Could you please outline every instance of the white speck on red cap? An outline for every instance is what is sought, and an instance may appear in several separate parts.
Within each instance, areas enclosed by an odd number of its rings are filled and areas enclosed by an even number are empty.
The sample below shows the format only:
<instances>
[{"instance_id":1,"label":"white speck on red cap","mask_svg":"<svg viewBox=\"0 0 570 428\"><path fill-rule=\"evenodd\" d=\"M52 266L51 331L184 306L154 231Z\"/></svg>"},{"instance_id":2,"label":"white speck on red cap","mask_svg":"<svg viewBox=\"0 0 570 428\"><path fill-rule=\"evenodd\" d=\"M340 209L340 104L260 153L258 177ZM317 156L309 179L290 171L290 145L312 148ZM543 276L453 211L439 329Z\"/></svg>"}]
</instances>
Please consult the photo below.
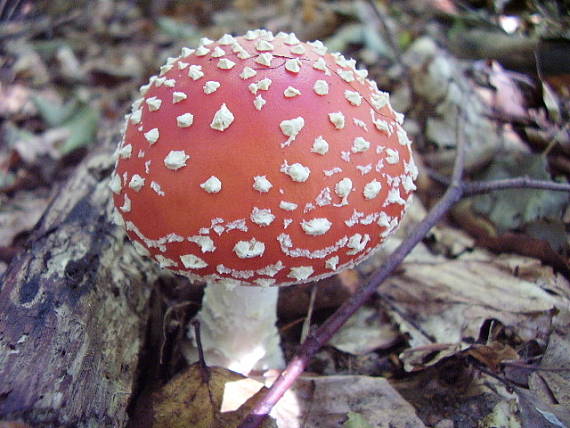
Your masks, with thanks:
<instances>
[{"instance_id":1,"label":"white speck on red cap","mask_svg":"<svg viewBox=\"0 0 570 428\"><path fill-rule=\"evenodd\" d=\"M305 124L304 117L297 117L295 118L281 121L280 126L281 132L287 137L289 137L287 141L282 143L282 147L290 145L296 138L299 133L303 128Z\"/></svg>"},{"instance_id":2,"label":"white speck on red cap","mask_svg":"<svg viewBox=\"0 0 570 428\"><path fill-rule=\"evenodd\" d=\"M217 58L223 57L226 53L220 46L216 46L212 52L211 55L212 57Z\"/></svg>"},{"instance_id":3,"label":"white speck on red cap","mask_svg":"<svg viewBox=\"0 0 570 428\"><path fill-rule=\"evenodd\" d=\"M164 190L163 192L160 185L160 184L154 181L152 181L150 185L151 189L160 196L165 196Z\"/></svg>"},{"instance_id":4,"label":"white speck on red cap","mask_svg":"<svg viewBox=\"0 0 570 428\"><path fill-rule=\"evenodd\" d=\"M398 151L388 148L386 150L386 162L389 164L397 164L399 161L399 155Z\"/></svg>"},{"instance_id":5,"label":"white speck on red cap","mask_svg":"<svg viewBox=\"0 0 570 428\"><path fill-rule=\"evenodd\" d=\"M258 73L253 69L251 68L246 66L242 71L242 72L240 75L240 77L244 80L246 80L250 78L255 76Z\"/></svg>"},{"instance_id":6,"label":"white speck on red cap","mask_svg":"<svg viewBox=\"0 0 570 428\"><path fill-rule=\"evenodd\" d=\"M321 96L326 95L329 93L329 86L326 80L316 80L314 84L313 89L316 94Z\"/></svg>"},{"instance_id":7,"label":"white speck on red cap","mask_svg":"<svg viewBox=\"0 0 570 428\"><path fill-rule=\"evenodd\" d=\"M339 72L338 70L338 74L345 82L349 83L354 81L355 79L353 72L349 70L340 70Z\"/></svg>"},{"instance_id":8,"label":"white speck on red cap","mask_svg":"<svg viewBox=\"0 0 570 428\"><path fill-rule=\"evenodd\" d=\"M233 114L227 107L225 103L224 103L215 114L213 119L210 125L211 128L219 131L223 131L227 129L233 122L235 118Z\"/></svg>"},{"instance_id":9,"label":"white speck on red cap","mask_svg":"<svg viewBox=\"0 0 570 428\"><path fill-rule=\"evenodd\" d=\"M116 194L120 194L122 187L121 178L118 174L113 174L110 181L109 186L112 192Z\"/></svg>"},{"instance_id":10,"label":"white speck on red cap","mask_svg":"<svg viewBox=\"0 0 570 428\"><path fill-rule=\"evenodd\" d=\"M183 47L181 50L181 57L185 58L186 57L190 56L190 55L194 54L195 50L196 49L186 48L188 47Z\"/></svg>"},{"instance_id":11,"label":"white speck on red cap","mask_svg":"<svg viewBox=\"0 0 570 428\"><path fill-rule=\"evenodd\" d=\"M305 54L306 50L304 46L301 44L290 47L290 51L291 53L297 55L301 55Z\"/></svg>"},{"instance_id":12,"label":"white speck on red cap","mask_svg":"<svg viewBox=\"0 0 570 428\"><path fill-rule=\"evenodd\" d=\"M362 97L359 93L355 91L345 90L344 94L346 99L350 102L349 103L355 106L360 106L362 102Z\"/></svg>"},{"instance_id":13,"label":"white speck on red cap","mask_svg":"<svg viewBox=\"0 0 570 428\"><path fill-rule=\"evenodd\" d=\"M139 175L138 174L134 174L131 178L130 182L129 183L129 188L130 188L137 192L141 190L144 185L145 181L145 179Z\"/></svg>"},{"instance_id":14,"label":"white speck on red cap","mask_svg":"<svg viewBox=\"0 0 570 428\"><path fill-rule=\"evenodd\" d=\"M285 161L280 170L282 172L289 176L293 181L298 182L306 182L310 174L310 169L307 167L299 163L295 163L289 166L286 161Z\"/></svg>"},{"instance_id":15,"label":"white speck on red cap","mask_svg":"<svg viewBox=\"0 0 570 428\"><path fill-rule=\"evenodd\" d=\"M195 51L195 55L199 57L201 57L207 55L210 51L210 49L205 47L206 46L199 46Z\"/></svg>"},{"instance_id":16,"label":"white speck on red cap","mask_svg":"<svg viewBox=\"0 0 570 428\"><path fill-rule=\"evenodd\" d=\"M126 213L130 212L132 207L130 198L129 198L127 194L124 194L124 200L123 204L119 209L124 212Z\"/></svg>"},{"instance_id":17,"label":"white speck on red cap","mask_svg":"<svg viewBox=\"0 0 570 428\"><path fill-rule=\"evenodd\" d=\"M297 89L291 86L290 86L285 89L284 94L285 97L290 98L295 97L301 95L301 92Z\"/></svg>"},{"instance_id":18,"label":"white speck on red cap","mask_svg":"<svg viewBox=\"0 0 570 428\"><path fill-rule=\"evenodd\" d=\"M328 114L330 122L334 125L336 129L343 129L345 125L345 118L342 112L336 112Z\"/></svg>"},{"instance_id":19,"label":"white speck on red cap","mask_svg":"<svg viewBox=\"0 0 570 428\"><path fill-rule=\"evenodd\" d=\"M378 196L378 195L382 188L381 183L375 179L365 185L363 191L363 196L368 200L372 199Z\"/></svg>"},{"instance_id":20,"label":"white speck on red cap","mask_svg":"<svg viewBox=\"0 0 570 428\"><path fill-rule=\"evenodd\" d=\"M272 54L266 52L266 53L259 54L255 60L255 62L265 66L270 67L272 62L273 56Z\"/></svg>"},{"instance_id":21,"label":"white speck on red cap","mask_svg":"<svg viewBox=\"0 0 570 428\"><path fill-rule=\"evenodd\" d=\"M266 103L266 101L261 95L257 95L253 102L255 107L257 110L261 110Z\"/></svg>"},{"instance_id":22,"label":"white speck on red cap","mask_svg":"<svg viewBox=\"0 0 570 428\"><path fill-rule=\"evenodd\" d=\"M346 204L346 201L353 188L353 184L351 179L347 177L346 177L342 179L335 185L335 192L339 197L343 198L343 204Z\"/></svg>"},{"instance_id":23,"label":"white speck on red cap","mask_svg":"<svg viewBox=\"0 0 570 428\"><path fill-rule=\"evenodd\" d=\"M298 281L305 280L308 278L313 274L314 270L312 266L297 266L299 267L294 267L290 269L290 271L287 276Z\"/></svg>"},{"instance_id":24,"label":"white speck on red cap","mask_svg":"<svg viewBox=\"0 0 570 428\"><path fill-rule=\"evenodd\" d=\"M224 34L218 41L219 44L222 45L232 45L234 42L235 44L235 37L229 34Z\"/></svg>"},{"instance_id":25,"label":"white speck on red cap","mask_svg":"<svg viewBox=\"0 0 570 428\"><path fill-rule=\"evenodd\" d=\"M146 100L146 104L148 105L149 111L153 112L159 110L162 103L162 100L161 100L156 97L151 97Z\"/></svg>"},{"instance_id":26,"label":"white speck on red cap","mask_svg":"<svg viewBox=\"0 0 570 428\"><path fill-rule=\"evenodd\" d=\"M268 51L272 51L274 50L274 46L266 40L262 39L258 39L255 44L255 47L257 51L263 52Z\"/></svg>"},{"instance_id":27,"label":"white speck on red cap","mask_svg":"<svg viewBox=\"0 0 570 428\"><path fill-rule=\"evenodd\" d=\"M233 68L236 64L236 63L226 58L223 58L219 60L217 64L217 67L224 70L229 70Z\"/></svg>"},{"instance_id":28,"label":"white speck on red cap","mask_svg":"<svg viewBox=\"0 0 570 428\"><path fill-rule=\"evenodd\" d=\"M329 145L327 141L321 136L319 136L315 138L311 151L312 152L322 155L326 154L329 150Z\"/></svg>"},{"instance_id":29,"label":"white speck on red cap","mask_svg":"<svg viewBox=\"0 0 570 428\"><path fill-rule=\"evenodd\" d=\"M186 161L191 157L182 150L171 150L164 160L164 165L169 169L173 170L177 170L181 168L186 166Z\"/></svg>"},{"instance_id":30,"label":"white speck on red cap","mask_svg":"<svg viewBox=\"0 0 570 428\"><path fill-rule=\"evenodd\" d=\"M200 184L200 187L204 190L209 193L218 193L221 191L222 187L222 183L217 177L213 176L211 176L204 182Z\"/></svg>"},{"instance_id":31,"label":"white speck on red cap","mask_svg":"<svg viewBox=\"0 0 570 428\"><path fill-rule=\"evenodd\" d=\"M194 116L190 113L186 113L176 117L178 127L183 128L191 126L193 123Z\"/></svg>"},{"instance_id":32,"label":"white speck on red cap","mask_svg":"<svg viewBox=\"0 0 570 428\"><path fill-rule=\"evenodd\" d=\"M267 226L271 224L275 219L275 215L273 215L270 209L261 209L254 207L250 216L251 221L256 224L260 226Z\"/></svg>"},{"instance_id":33,"label":"white speck on red cap","mask_svg":"<svg viewBox=\"0 0 570 428\"><path fill-rule=\"evenodd\" d=\"M221 85L220 82L214 81L208 81L204 84L203 89L204 93L207 94L211 94L218 90L219 89Z\"/></svg>"},{"instance_id":34,"label":"white speck on red cap","mask_svg":"<svg viewBox=\"0 0 570 428\"><path fill-rule=\"evenodd\" d=\"M204 76L204 72L202 70L202 66L200 65L190 65L188 69L188 76L193 80L197 80L203 77Z\"/></svg>"},{"instance_id":35,"label":"white speck on red cap","mask_svg":"<svg viewBox=\"0 0 570 428\"><path fill-rule=\"evenodd\" d=\"M249 241L238 241L234 246L233 250L238 257L242 259L245 259L257 257L261 257L265 251L265 243L258 241L254 238Z\"/></svg>"},{"instance_id":36,"label":"white speck on red cap","mask_svg":"<svg viewBox=\"0 0 570 428\"><path fill-rule=\"evenodd\" d=\"M297 209L298 205L294 203L286 201L280 201L279 207L284 210L287 211L292 211L296 209Z\"/></svg>"},{"instance_id":37,"label":"white speck on red cap","mask_svg":"<svg viewBox=\"0 0 570 428\"><path fill-rule=\"evenodd\" d=\"M187 96L184 92L176 91L172 93L172 101L174 104L185 100L186 98L187 100Z\"/></svg>"},{"instance_id":38,"label":"white speck on red cap","mask_svg":"<svg viewBox=\"0 0 570 428\"><path fill-rule=\"evenodd\" d=\"M200 246L200 249L202 253L210 252L214 252L216 248L214 244L214 242L209 236L199 235L195 235L187 238L188 241L191 242L195 243Z\"/></svg>"},{"instance_id":39,"label":"white speck on red cap","mask_svg":"<svg viewBox=\"0 0 570 428\"><path fill-rule=\"evenodd\" d=\"M301 227L306 234L312 236L319 236L324 234L330 230L332 223L326 218L315 218L308 221L301 221Z\"/></svg>"},{"instance_id":40,"label":"white speck on red cap","mask_svg":"<svg viewBox=\"0 0 570 428\"><path fill-rule=\"evenodd\" d=\"M339 256L333 256L325 261L325 268L329 269L333 271L336 271L338 263L339 263Z\"/></svg>"},{"instance_id":41,"label":"white speck on red cap","mask_svg":"<svg viewBox=\"0 0 570 428\"><path fill-rule=\"evenodd\" d=\"M158 128L154 128L143 134L145 138L150 144L153 144L157 142L159 138L159 132Z\"/></svg>"},{"instance_id":42,"label":"white speck on red cap","mask_svg":"<svg viewBox=\"0 0 570 428\"><path fill-rule=\"evenodd\" d=\"M132 155L132 145L130 144L129 144L122 146L119 150L119 157L122 159L127 159L131 157Z\"/></svg>"},{"instance_id":43,"label":"white speck on red cap","mask_svg":"<svg viewBox=\"0 0 570 428\"><path fill-rule=\"evenodd\" d=\"M142 109L137 109L131 113L130 118L131 123L135 124L139 124L142 118Z\"/></svg>"},{"instance_id":44,"label":"white speck on red cap","mask_svg":"<svg viewBox=\"0 0 570 428\"><path fill-rule=\"evenodd\" d=\"M327 51L327 47L319 40L308 42L306 43L311 46L316 53L320 55L325 55Z\"/></svg>"},{"instance_id":45,"label":"white speck on red cap","mask_svg":"<svg viewBox=\"0 0 570 428\"><path fill-rule=\"evenodd\" d=\"M359 153L367 151L370 147L370 142L366 140L362 137L357 137L353 140L353 144L351 150L354 153Z\"/></svg>"},{"instance_id":46,"label":"white speck on red cap","mask_svg":"<svg viewBox=\"0 0 570 428\"><path fill-rule=\"evenodd\" d=\"M294 73L298 73L301 69L301 64L300 59L296 58L294 59L290 59L286 60L285 65L286 70L287 70Z\"/></svg>"},{"instance_id":47,"label":"white speck on red cap","mask_svg":"<svg viewBox=\"0 0 570 428\"><path fill-rule=\"evenodd\" d=\"M253 188L258 191L262 193L265 193L269 191L273 186L270 181L265 177L267 176L256 176L255 175L254 180Z\"/></svg>"},{"instance_id":48,"label":"white speck on red cap","mask_svg":"<svg viewBox=\"0 0 570 428\"><path fill-rule=\"evenodd\" d=\"M204 268L208 266L208 265L209 264L199 257L192 254L186 254L180 256L180 259L185 268L190 269L199 269Z\"/></svg>"},{"instance_id":49,"label":"white speck on red cap","mask_svg":"<svg viewBox=\"0 0 570 428\"><path fill-rule=\"evenodd\" d=\"M294 33L288 33L290 34L286 34L284 41L285 44L288 45L297 45L301 43Z\"/></svg>"},{"instance_id":50,"label":"white speck on red cap","mask_svg":"<svg viewBox=\"0 0 570 428\"><path fill-rule=\"evenodd\" d=\"M362 235L358 233L349 238L347 245L351 250L346 253L348 255L354 255L364 250L366 246L370 240L370 236L368 234Z\"/></svg>"}]
</instances>

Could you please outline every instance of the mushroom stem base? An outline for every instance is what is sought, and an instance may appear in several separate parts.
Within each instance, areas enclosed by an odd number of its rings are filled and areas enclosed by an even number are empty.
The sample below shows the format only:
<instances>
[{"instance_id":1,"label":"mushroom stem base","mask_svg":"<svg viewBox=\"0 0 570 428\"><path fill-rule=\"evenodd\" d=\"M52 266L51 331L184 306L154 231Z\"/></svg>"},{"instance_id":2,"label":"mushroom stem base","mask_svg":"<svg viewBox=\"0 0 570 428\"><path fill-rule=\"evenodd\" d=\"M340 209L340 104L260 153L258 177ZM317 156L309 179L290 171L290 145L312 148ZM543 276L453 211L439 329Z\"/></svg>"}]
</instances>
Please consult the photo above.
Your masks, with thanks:
<instances>
[{"instance_id":1,"label":"mushroom stem base","mask_svg":"<svg viewBox=\"0 0 570 428\"><path fill-rule=\"evenodd\" d=\"M206 287L201 309L197 315L201 328L201 340L207 365L221 366L246 375L253 370L281 369L285 364L279 341L279 335L276 326L277 316L276 312L278 296L278 287L264 287L230 286L218 284L211 284ZM196 346L189 346L185 351L185 356L190 363L199 360ZM195 345L193 329L189 327L188 336Z\"/></svg>"}]
</instances>

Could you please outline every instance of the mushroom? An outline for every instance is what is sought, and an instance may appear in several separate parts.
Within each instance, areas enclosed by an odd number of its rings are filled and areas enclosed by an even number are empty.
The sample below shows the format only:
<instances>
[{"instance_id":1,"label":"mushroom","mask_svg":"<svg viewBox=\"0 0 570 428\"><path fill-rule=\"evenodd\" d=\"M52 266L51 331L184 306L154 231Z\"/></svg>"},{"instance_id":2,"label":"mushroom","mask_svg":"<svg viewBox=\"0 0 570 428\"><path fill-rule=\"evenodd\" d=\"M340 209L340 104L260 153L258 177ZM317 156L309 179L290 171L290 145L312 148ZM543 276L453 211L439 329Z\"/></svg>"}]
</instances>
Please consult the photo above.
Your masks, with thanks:
<instances>
[{"instance_id":1,"label":"mushroom","mask_svg":"<svg viewBox=\"0 0 570 428\"><path fill-rule=\"evenodd\" d=\"M240 372L284 366L275 322L277 286L304 283L325 278L358 263L374 252L397 226L411 198L417 173L408 137L402 126L403 116L392 109L387 93L380 91L364 69L356 69L355 61L337 53L328 53L321 41L302 43L292 34L255 30L240 37L226 35L215 42L205 38L197 49L184 48L178 57L169 59L141 90L127 117L125 135L117 150L117 163L111 182L117 221L124 226L136 249L171 271L208 284L199 316L202 326L204 349L208 363L221 365Z\"/></svg>"}]
</instances>

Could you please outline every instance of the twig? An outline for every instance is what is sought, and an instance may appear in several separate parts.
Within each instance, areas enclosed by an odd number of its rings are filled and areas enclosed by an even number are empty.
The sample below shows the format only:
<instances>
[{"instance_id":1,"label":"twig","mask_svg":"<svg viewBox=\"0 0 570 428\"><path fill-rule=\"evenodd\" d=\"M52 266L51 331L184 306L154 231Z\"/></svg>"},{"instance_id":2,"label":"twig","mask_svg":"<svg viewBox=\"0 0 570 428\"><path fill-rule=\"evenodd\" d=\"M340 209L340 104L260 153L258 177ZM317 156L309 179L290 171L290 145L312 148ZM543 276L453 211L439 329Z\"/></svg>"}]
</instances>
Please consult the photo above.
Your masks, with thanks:
<instances>
[{"instance_id":1,"label":"twig","mask_svg":"<svg viewBox=\"0 0 570 428\"><path fill-rule=\"evenodd\" d=\"M472 181L468 182L464 181L460 184L463 191L463 196L472 196L498 190L517 189L523 188L534 189L539 189L553 191L570 192L570 183L554 182L556 181L534 179L527 176L486 181ZM434 171L430 171L429 176L436 181L442 184L449 185L451 179Z\"/></svg>"},{"instance_id":2,"label":"twig","mask_svg":"<svg viewBox=\"0 0 570 428\"><path fill-rule=\"evenodd\" d=\"M520 177L508 179L486 181L464 182L462 185L465 196L470 196L485 193L492 191L519 188L527 188L540 189L554 191L570 192L570 183L563 183L545 180L534 179L524 176L526 177Z\"/></svg>"},{"instance_id":3,"label":"twig","mask_svg":"<svg viewBox=\"0 0 570 428\"><path fill-rule=\"evenodd\" d=\"M258 428L274 406L306 368L310 360L318 351L340 328L376 291L378 287L400 264L413 249L439 221L457 201L461 199L463 192L461 182L464 166L464 155L465 149L464 138L459 119L458 128L458 143L451 184L439 202L435 205L421 222L417 224L408 237L390 256L386 262L369 280L366 284L362 287L332 315L312 334L305 340L285 370L244 420L238 428Z\"/></svg>"}]
</instances>

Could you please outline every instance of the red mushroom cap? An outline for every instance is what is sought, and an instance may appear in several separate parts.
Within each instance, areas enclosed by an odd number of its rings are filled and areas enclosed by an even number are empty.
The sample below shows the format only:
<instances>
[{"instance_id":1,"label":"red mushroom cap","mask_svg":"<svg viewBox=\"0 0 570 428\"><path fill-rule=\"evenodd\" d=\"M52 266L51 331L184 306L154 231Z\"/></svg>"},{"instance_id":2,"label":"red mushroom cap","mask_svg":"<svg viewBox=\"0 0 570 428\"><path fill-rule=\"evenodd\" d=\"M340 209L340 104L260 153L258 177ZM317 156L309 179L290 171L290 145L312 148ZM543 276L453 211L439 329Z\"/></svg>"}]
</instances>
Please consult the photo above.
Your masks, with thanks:
<instances>
[{"instance_id":1,"label":"red mushroom cap","mask_svg":"<svg viewBox=\"0 0 570 428\"><path fill-rule=\"evenodd\" d=\"M328 52L321 42L302 43L292 34L279 33L276 37L266 30L254 30L239 38L226 35L216 42L205 39L197 49L184 49L178 58L171 58L141 91L142 97L133 104L111 183L115 205L135 248L157 260L162 266L195 279L211 281L232 280L244 285L280 285L321 279L358 262L371 253L395 229L412 194L417 173L408 138L401 125L403 116L391 108L388 95L367 78L367 71L355 69L355 61Z\"/></svg>"}]
</instances>

